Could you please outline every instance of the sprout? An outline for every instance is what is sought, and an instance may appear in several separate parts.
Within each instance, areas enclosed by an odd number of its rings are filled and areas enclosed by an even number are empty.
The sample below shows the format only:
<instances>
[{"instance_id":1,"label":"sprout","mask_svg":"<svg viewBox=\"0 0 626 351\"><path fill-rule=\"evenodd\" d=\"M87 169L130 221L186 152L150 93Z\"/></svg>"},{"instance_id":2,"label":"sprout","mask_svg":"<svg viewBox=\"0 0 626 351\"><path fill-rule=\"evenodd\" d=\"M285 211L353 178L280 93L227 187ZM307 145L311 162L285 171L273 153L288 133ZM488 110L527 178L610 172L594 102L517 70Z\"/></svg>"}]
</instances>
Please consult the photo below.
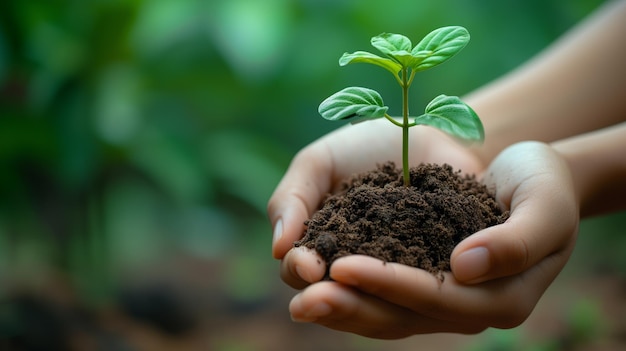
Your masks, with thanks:
<instances>
[{"instance_id":1,"label":"sprout","mask_svg":"<svg viewBox=\"0 0 626 351\"><path fill-rule=\"evenodd\" d=\"M372 38L370 43L384 55L384 57L364 51L343 54L339 61L340 66L355 63L366 63L379 66L392 73L403 90L402 120L398 121L387 114L388 107L384 105L381 95L374 90L362 87L348 87L328 97L319 105L319 112L323 118L334 121L344 120L354 123L383 117L403 129L402 154L403 180L406 187L410 184L408 159L408 131L410 127L418 125L427 125L437 128L454 137L464 140L482 142L484 138L484 131L481 121L475 112L457 96L439 95L426 106L424 114L414 117L409 115L408 92L416 73L441 64L463 49L469 41L470 35L464 27L450 26L436 29L424 37L414 48L409 38L400 34L384 33Z\"/></svg>"}]
</instances>

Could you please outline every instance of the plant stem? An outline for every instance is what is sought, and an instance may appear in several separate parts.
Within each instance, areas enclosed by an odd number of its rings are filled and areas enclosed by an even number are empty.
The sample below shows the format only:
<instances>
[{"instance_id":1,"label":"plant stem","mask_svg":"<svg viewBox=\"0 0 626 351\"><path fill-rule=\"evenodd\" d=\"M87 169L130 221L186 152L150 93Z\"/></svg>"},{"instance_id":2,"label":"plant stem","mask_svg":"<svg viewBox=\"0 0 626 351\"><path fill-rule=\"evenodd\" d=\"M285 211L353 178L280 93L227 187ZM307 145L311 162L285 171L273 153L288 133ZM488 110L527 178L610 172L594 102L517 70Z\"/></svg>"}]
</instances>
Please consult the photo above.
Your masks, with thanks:
<instances>
[{"instance_id":1,"label":"plant stem","mask_svg":"<svg viewBox=\"0 0 626 351\"><path fill-rule=\"evenodd\" d=\"M392 117L389 115L385 113L384 117L393 124L399 127L403 127L403 125L402 123L397 121Z\"/></svg>"},{"instance_id":2,"label":"plant stem","mask_svg":"<svg viewBox=\"0 0 626 351\"><path fill-rule=\"evenodd\" d=\"M409 159L408 157L409 147L409 123L408 116L409 118L408 96L409 84L408 72L408 68L404 67L402 70L402 79L403 101L403 119L402 128L403 132L402 139L402 158L403 176L404 186L408 187L410 184Z\"/></svg>"}]
</instances>

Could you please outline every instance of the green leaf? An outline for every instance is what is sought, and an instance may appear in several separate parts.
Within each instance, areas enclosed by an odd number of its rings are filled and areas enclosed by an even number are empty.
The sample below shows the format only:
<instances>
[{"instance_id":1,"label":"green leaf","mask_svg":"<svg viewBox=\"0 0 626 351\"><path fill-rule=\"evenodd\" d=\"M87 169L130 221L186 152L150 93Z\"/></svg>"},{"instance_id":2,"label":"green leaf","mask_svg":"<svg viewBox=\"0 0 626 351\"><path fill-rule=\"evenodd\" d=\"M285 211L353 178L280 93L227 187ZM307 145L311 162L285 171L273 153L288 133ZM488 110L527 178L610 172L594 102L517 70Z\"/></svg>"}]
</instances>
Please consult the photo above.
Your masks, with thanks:
<instances>
[{"instance_id":1,"label":"green leaf","mask_svg":"<svg viewBox=\"0 0 626 351\"><path fill-rule=\"evenodd\" d=\"M371 44L383 53L390 56L397 52L403 51L409 53L410 53L412 45L410 39L405 36L400 34L388 33L383 33L379 35L371 38Z\"/></svg>"},{"instance_id":2,"label":"green leaf","mask_svg":"<svg viewBox=\"0 0 626 351\"><path fill-rule=\"evenodd\" d=\"M424 54L419 57L415 57L411 52L412 43L411 43L410 39L403 35L391 33L383 33L377 36L376 36L371 39L371 44L381 52L399 63L404 67L410 67L422 61L425 56ZM415 62L417 58L419 62Z\"/></svg>"},{"instance_id":3,"label":"green leaf","mask_svg":"<svg viewBox=\"0 0 626 351\"><path fill-rule=\"evenodd\" d=\"M457 96L453 96L439 95L428 104L425 110L425 114L415 118L415 124L422 125L428 125L439 129L452 136L465 140L482 142L484 139L484 131L483 126L479 118L472 108L466 104Z\"/></svg>"},{"instance_id":4,"label":"green leaf","mask_svg":"<svg viewBox=\"0 0 626 351\"><path fill-rule=\"evenodd\" d=\"M364 51L358 51L353 53L344 53L339 60L340 66L344 66L351 63L367 63L377 65L384 68L389 71L395 75L402 69L402 65L390 59L381 57L377 55Z\"/></svg>"},{"instance_id":5,"label":"green leaf","mask_svg":"<svg viewBox=\"0 0 626 351\"><path fill-rule=\"evenodd\" d=\"M348 120L353 123L384 117L388 107L384 106L382 98L379 93L371 89L360 87L348 87L330 96L321 103L318 110L322 117L328 120L334 121L341 120Z\"/></svg>"},{"instance_id":6,"label":"green leaf","mask_svg":"<svg viewBox=\"0 0 626 351\"><path fill-rule=\"evenodd\" d=\"M427 57L417 64L410 67L415 71L421 71L435 66L444 62L456 54L466 46L470 39L469 33L465 28L458 26L450 26L437 29L431 32L427 35L415 46L411 52L415 56L426 55Z\"/></svg>"}]
</instances>

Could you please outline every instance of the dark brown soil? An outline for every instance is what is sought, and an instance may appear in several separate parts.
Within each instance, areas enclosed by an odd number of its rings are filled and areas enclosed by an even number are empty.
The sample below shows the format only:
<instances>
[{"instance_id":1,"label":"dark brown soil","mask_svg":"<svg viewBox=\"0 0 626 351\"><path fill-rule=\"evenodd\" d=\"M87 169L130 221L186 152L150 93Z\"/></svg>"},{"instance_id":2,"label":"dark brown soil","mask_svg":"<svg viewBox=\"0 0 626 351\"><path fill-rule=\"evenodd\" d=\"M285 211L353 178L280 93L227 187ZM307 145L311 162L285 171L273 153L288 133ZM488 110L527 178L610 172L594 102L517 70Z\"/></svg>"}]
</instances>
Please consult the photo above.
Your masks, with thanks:
<instances>
[{"instance_id":1,"label":"dark brown soil","mask_svg":"<svg viewBox=\"0 0 626 351\"><path fill-rule=\"evenodd\" d=\"M338 258L352 254L362 254L369 255L387 262L396 262L438 273L450 270L450 256L455 246L468 236L484 228L502 223L508 218L508 211L502 211L487 188L472 176L463 175L448 165L423 164L410 170L411 187L404 187L402 180L402 172L392 163L386 163L375 170L354 176L345 181L340 192L327 197L322 208L305 223L307 227L306 234L295 246L304 246L315 250L326 262L328 267Z\"/></svg>"}]
</instances>

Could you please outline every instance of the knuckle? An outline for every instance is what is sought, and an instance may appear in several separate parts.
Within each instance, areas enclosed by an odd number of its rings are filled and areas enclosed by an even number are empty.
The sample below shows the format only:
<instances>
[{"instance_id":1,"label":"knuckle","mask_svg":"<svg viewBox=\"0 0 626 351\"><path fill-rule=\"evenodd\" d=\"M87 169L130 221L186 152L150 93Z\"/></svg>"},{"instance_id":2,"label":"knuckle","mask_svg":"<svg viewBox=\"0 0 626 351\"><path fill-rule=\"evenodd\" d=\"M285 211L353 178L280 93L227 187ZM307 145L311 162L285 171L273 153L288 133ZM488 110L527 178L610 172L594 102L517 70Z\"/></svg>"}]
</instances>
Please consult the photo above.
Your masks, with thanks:
<instances>
[{"instance_id":1,"label":"knuckle","mask_svg":"<svg viewBox=\"0 0 626 351\"><path fill-rule=\"evenodd\" d=\"M501 274L506 275L516 274L521 272L528 268L530 257L528 244L522 237L509 242L506 250L501 250L502 254L498 256L494 266L498 267L502 270Z\"/></svg>"}]
</instances>

